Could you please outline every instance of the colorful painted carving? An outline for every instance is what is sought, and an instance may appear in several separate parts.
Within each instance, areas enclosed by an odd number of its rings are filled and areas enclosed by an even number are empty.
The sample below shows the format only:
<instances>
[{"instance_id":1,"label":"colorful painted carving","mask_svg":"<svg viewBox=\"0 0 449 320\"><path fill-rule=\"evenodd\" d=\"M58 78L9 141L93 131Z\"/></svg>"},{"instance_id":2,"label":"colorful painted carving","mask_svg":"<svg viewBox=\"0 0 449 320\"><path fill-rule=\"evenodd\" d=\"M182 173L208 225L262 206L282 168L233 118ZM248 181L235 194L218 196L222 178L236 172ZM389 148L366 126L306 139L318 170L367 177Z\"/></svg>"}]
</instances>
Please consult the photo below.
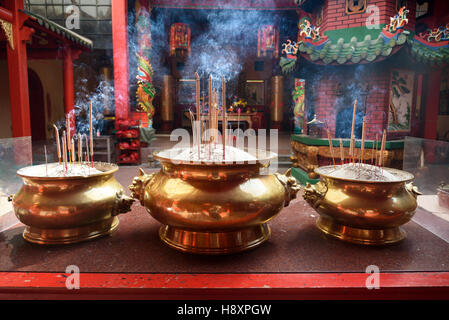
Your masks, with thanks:
<instances>
[{"instance_id":1,"label":"colorful painted carving","mask_svg":"<svg viewBox=\"0 0 449 320\"><path fill-rule=\"evenodd\" d=\"M429 42L436 42L449 41L449 23L444 26L439 26L441 27L437 28L428 31L427 40Z\"/></svg>"},{"instance_id":2,"label":"colorful painted carving","mask_svg":"<svg viewBox=\"0 0 449 320\"><path fill-rule=\"evenodd\" d=\"M316 27L312 25L309 19L304 18L302 19L301 19L298 26L299 30L298 37L298 42L306 40L313 41L317 41L321 40L320 31L320 27Z\"/></svg>"},{"instance_id":3,"label":"colorful painted carving","mask_svg":"<svg viewBox=\"0 0 449 320\"><path fill-rule=\"evenodd\" d=\"M293 109L295 124L295 133L302 133L304 125L304 121L305 91L305 79L299 79L295 78L295 87L292 93L293 100L294 104L294 111Z\"/></svg>"},{"instance_id":4,"label":"colorful painted carving","mask_svg":"<svg viewBox=\"0 0 449 320\"><path fill-rule=\"evenodd\" d=\"M296 42L289 40L287 40L287 42L282 44L283 49L282 49L281 53L286 55L286 58L289 59L295 59L295 61L297 57L298 45Z\"/></svg>"},{"instance_id":5,"label":"colorful painted carving","mask_svg":"<svg viewBox=\"0 0 449 320\"><path fill-rule=\"evenodd\" d=\"M139 107L140 110L147 113L148 118L149 122L149 127L151 127L151 119L153 118L155 110L152 102L154 98L156 91L153 85L152 81L152 77L153 71L148 57L141 55L137 55L138 61L138 76L137 74L138 86L136 95Z\"/></svg>"},{"instance_id":6,"label":"colorful painted carving","mask_svg":"<svg viewBox=\"0 0 449 320\"><path fill-rule=\"evenodd\" d=\"M176 50L185 50L188 56L190 53L190 46L191 32L190 28L187 24L181 23L175 23L171 25L170 32L170 56L176 55Z\"/></svg>"},{"instance_id":7,"label":"colorful painted carving","mask_svg":"<svg viewBox=\"0 0 449 320\"><path fill-rule=\"evenodd\" d=\"M148 127L152 127L152 120L155 110L152 103L155 93L155 89L152 82L152 77L153 71L150 62L149 56L152 45L151 40L150 17L151 8L148 0L137 0L135 5L136 11L136 18L137 38L138 52L136 53L138 61L137 76L136 75L137 83L136 97L139 111L147 113L148 123Z\"/></svg>"},{"instance_id":8,"label":"colorful painted carving","mask_svg":"<svg viewBox=\"0 0 449 320\"><path fill-rule=\"evenodd\" d=\"M271 25L263 25L258 31L258 44L257 55L258 57L262 56L266 56L268 52L272 52L274 58L279 58L279 30L275 26Z\"/></svg>"},{"instance_id":9,"label":"colorful painted carving","mask_svg":"<svg viewBox=\"0 0 449 320\"><path fill-rule=\"evenodd\" d=\"M384 29L382 30L386 31L390 32L388 33L394 34L403 30L405 26L408 22L407 15L409 12L409 10L405 8L405 6L404 5L394 17L390 17L390 24L386 25Z\"/></svg>"}]
</instances>

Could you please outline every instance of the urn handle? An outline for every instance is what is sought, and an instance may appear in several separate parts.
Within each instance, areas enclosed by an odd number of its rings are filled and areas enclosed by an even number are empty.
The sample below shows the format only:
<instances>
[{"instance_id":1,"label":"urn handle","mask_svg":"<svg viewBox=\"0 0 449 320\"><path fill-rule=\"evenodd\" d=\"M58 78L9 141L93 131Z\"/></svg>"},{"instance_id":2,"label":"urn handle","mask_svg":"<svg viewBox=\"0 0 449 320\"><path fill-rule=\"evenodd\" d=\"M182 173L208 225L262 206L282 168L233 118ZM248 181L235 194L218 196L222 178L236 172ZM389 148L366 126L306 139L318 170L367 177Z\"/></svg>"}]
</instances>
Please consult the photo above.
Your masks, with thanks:
<instances>
[{"instance_id":1,"label":"urn handle","mask_svg":"<svg viewBox=\"0 0 449 320\"><path fill-rule=\"evenodd\" d=\"M314 185L307 183L304 189L304 193L303 197L313 208L317 208L319 205L321 201L325 196L328 190L327 183L322 181L320 181Z\"/></svg>"},{"instance_id":2,"label":"urn handle","mask_svg":"<svg viewBox=\"0 0 449 320\"><path fill-rule=\"evenodd\" d=\"M295 178L291 176L291 169L289 169L283 174L275 173L276 178L281 182L285 189L285 196L284 207L288 206L291 200L296 198L297 193L300 189L300 187Z\"/></svg>"},{"instance_id":3,"label":"urn handle","mask_svg":"<svg viewBox=\"0 0 449 320\"><path fill-rule=\"evenodd\" d=\"M139 175L134 178L132 183L133 184L129 186L129 188L131 192L131 197L137 200L139 200L143 206L144 202L145 189L147 185L153 178L156 174L157 173L146 174L143 169L139 168Z\"/></svg>"},{"instance_id":4,"label":"urn handle","mask_svg":"<svg viewBox=\"0 0 449 320\"><path fill-rule=\"evenodd\" d=\"M123 190L120 190L120 191L116 193L116 198L114 204L113 210L112 211L112 215L115 216L122 213L126 213L130 211L131 211L131 207L135 199L132 198L126 195L125 195Z\"/></svg>"},{"instance_id":5,"label":"urn handle","mask_svg":"<svg viewBox=\"0 0 449 320\"><path fill-rule=\"evenodd\" d=\"M415 199L416 199L418 195L422 195L422 194L418 189L417 187L413 185L413 182L411 182L405 185L405 186L407 190L408 191L413 195Z\"/></svg>"}]
</instances>

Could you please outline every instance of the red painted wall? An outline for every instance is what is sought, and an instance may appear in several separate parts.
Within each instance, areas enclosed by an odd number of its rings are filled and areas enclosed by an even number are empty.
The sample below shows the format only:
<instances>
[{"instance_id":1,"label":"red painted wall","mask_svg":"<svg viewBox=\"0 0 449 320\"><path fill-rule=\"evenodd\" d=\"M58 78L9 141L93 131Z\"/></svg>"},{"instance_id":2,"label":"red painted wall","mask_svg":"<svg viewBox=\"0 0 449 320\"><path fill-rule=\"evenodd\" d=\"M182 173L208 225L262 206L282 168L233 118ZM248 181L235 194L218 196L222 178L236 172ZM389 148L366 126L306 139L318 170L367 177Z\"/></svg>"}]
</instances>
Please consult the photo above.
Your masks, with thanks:
<instances>
[{"instance_id":1,"label":"red painted wall","mask_svg":"<svg viewBox=\"0 0 449 320\"><path fill-rule=\"evenodd\" d=\"M381 138L383 129L386 127L389 95L389 88L390 74L389 70L380 69L369 69L365 70L362 76L356 77L365 84L368 83L371 88L366 99L366 139L375 139L377 134ZM334 74L324 73L321 79L314 84L317 90L315 94L316 100L311 102L315 107L316 118L321 121L325 121L330 129L332 136L335 136L336 121L337 115L340 110L338 109L336 87L337 83L345 79L349 79L355 78L354 73L341 73L337 72ZM364 108L364 101L358 101L358 108ZM326 138L326 133L324 130L322 138ZM346 84L343 82L344 87L352 81L350 80Z\"/></svg>"}]
</instances>

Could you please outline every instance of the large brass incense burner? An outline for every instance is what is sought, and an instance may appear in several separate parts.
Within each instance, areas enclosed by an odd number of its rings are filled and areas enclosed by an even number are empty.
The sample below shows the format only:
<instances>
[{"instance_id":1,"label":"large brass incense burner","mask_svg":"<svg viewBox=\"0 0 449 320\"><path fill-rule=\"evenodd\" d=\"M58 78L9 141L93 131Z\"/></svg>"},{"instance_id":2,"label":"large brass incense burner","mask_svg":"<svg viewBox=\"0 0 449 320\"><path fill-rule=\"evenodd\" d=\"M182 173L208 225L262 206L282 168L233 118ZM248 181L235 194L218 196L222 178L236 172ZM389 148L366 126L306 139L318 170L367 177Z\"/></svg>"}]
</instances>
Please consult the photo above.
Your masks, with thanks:
<instances>
[{"instance_id":1,"label":"large brass incense burner","mask_svg":"<svg viewBox=\"0 0 449 320\"><path fill-rule=\"evenodd\" d=\"M316 224L319 229L330 236L349 242L367 245L379 245L397 242L405 238L405 232L399 227L411 220L417 206L417 195L420 194L417 189L412 183L414 176L407 172L401 170L389 168L382 168L398 178L393 181L367 181L332 177L328 174L332 166L315 168L316 173L320 175L320 181L314 185L306 184L303 197L320 215Z\"/></svg>"},{"instance_id":2,"label":"large brass incense burner","mask_svg":"<svg viewBox=\"0 0 449 320\"><path fill-rule=\"evenodd\" d=\"M283 207L288 205L291 199L295 198L299 188L295 180L288 172L284 175L280 174L261 174L261 169L267 167L271 158L259 159L253 163L210 163L176 162L157 153L153 156L161 162L162 168L158 173L145 174L142 169L130 187L133 197L141 202L152 216L162 224L159 231L159 235L162 241L172 248L186 252L201 254L224 254L238 252L258 246L270 238L270 231L267 222L280 212Z\"/></svg>"},{"instance_id":3,"label":"large brass incense burner","mask_svg":"<svg viewBox=\"0 0 449 320\"><path fill-rule=\"evenodd\" d=\"M114 164L94 162L94 167L103 172L86 176L54 177L45 176L46 165L32 166L20 169L17 173L23 180L23 187L11 198L16 216L26 227L22 236L28 241L41 244L60 244L73 243L95 238L112 232L118 227L119 221L117 215L129 211L134 199L124 195L122 186L114 179L114 174L119 168ZM57 165L57 163L48 164L47 169Z\"/></svg>"}]
</instances>

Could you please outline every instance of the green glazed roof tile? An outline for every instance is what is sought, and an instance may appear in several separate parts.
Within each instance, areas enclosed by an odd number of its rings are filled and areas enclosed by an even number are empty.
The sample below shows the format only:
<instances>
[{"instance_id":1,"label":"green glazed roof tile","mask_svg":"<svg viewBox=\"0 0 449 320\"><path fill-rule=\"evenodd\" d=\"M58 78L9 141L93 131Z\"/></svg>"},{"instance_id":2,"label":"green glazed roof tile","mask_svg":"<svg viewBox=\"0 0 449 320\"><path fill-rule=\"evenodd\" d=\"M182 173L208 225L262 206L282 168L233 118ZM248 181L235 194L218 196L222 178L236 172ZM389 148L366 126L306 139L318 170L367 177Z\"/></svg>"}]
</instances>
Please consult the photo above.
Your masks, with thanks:
<instances>
[{"instance_id":1,"label":"green glazed roof tile","mask_svg":"<svg viewBox=\"0 0 449 320\"><path fill-rule=\"evenodd\" d=\"M410 51L411 55L419 62L429 64L438 65L445 64L449 63L449 46L445 45L430 47L424 43L415 38L409 40Z\"/></svg>"},{"instance_id":2,"label":"green glazed roof tile","mask_svg":"<svg viewBox=\"0 0 449 320\"><path fill-rule=\"evenodd\" d=\"M76 43L88 48L93 48L93 42L89 39L82 36L44 17L35 13L31 12L27 10L19 10L35 20L40 25L51 31L61 35L66 38Z\"/></svg>"}]
</instances>

